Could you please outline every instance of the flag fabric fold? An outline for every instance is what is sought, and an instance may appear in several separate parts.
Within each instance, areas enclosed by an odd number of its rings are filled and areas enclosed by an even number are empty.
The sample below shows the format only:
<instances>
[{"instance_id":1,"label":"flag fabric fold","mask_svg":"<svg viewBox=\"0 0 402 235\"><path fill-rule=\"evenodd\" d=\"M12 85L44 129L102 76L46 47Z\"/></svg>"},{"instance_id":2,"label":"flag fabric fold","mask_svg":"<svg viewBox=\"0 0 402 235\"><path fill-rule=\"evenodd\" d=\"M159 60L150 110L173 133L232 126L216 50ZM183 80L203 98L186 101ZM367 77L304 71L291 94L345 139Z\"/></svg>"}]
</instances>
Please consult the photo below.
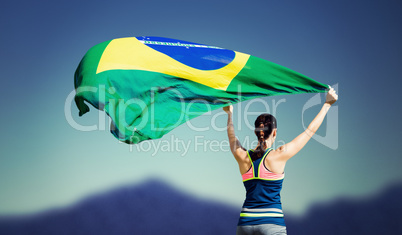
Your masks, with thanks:
<instances>
[{"instance_id":1,"label":"flag fabric fold","mask_svg":"<svg viewBox=\"0 0 402 235\"><path fill-rule=\"evenodd\" d=\"M259 97L289 94L325 92L328 86L301 74L284 67L257 57L232 50L174 39L157 37L129 37L116 39L101 43L91 48L82 59L75 73L75 85L76 93L75 100L80 116L89 111L88 103L100 110L104 110L112 119L111 130L112 134L121 141L132 144L151 139L157 139L187 121L210 111L235 103Z\"/></svg>"}]
</instances>

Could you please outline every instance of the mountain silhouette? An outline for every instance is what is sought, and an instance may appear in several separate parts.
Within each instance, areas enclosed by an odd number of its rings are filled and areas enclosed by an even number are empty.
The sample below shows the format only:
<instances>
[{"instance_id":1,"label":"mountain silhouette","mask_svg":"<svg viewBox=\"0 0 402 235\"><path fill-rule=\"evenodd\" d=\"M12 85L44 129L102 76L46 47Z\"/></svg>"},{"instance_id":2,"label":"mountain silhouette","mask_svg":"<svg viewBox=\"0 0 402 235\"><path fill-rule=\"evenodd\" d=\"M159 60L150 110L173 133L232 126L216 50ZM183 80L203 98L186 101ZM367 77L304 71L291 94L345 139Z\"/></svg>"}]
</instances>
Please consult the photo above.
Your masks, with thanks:
<instances>
[{"instance_id":1,"label":"mountain silhouette","mask_svg":"<svg viewBox=\"0 0 402 235\"><path fill-rule=\"evenodd\" d=\"M235 234L240 208L235 208L216 202L195 198L176 189L161 181L153 179L139 185L123 187L103 194L92 196L70 207L48 211L31 215L7 217L0 217L0 235L29 234L114 234L139 234L143 235L154 234L196 235L200 234L215 235ZM370 197L349 199L345 198L315 205L302 217L295 217L286 212L285 220L287 225L288 234L302 235L369 234L402 234L402 184L397 184L389 187L380 193Z\"/></svg>"},{"instance_id":2,"label":"mountain silhouette","mask_svg":"<svg viewBox=\"0 0 402 235\"><path fill-rule=\"evenodd\" d=\"M239 211L231 207L214 202L198 199L183 193L158 180L150 180L136 186L125 187L100 195L90 197L73 206L68 208L50 211L34 215L0 219L0 235L25 234L124 234L139 234L143 235L154 234L235 234Z\"/></svg>"},{"instance_id":3,"label":"mountain silhouette","mask_svg":"<svg viewBox=\"0 0 402 235\"><path fill-rule=\"evenodd\" d=\"M354 234L369 235L373 234L380 235L385 235L402 234L402 184L394 184L387 187L379 193L371 196L351 198L341 198L328 203L316 204L312 206L308 212L301 218L288 217L286 221L287 225L288 234L307 235L339 235Z\"/></svg>"}]
</instances>

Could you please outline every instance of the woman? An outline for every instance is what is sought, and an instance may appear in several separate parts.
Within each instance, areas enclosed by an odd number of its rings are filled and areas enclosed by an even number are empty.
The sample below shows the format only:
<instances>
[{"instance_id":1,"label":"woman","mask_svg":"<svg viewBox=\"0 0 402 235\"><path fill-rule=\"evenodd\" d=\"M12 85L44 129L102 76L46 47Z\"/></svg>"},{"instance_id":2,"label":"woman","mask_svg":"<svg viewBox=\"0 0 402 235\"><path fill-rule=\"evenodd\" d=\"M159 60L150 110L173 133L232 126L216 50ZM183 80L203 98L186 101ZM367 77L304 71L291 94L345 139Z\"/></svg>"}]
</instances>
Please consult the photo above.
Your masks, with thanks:
<instances>
[{"instance_id":1,"label":"woman","mask_svg":"<svg viewBox=\"0 0 402 235\"><path fill-rule=\"evenodd\" d=\"M325 104L306 130L290 142L274 150L271 148L277 135L277 125L275 117L269 114L263 114L258 117L255 122L255 133L259 139L259 143L256 148L246 151L241 145L235 135L232 119L232 115L233 109L232 105L224 107L224 111L228 113L228 120L227 129L231 150L239 166L240 171L246 191L246 197L239 219L237 230L237 235L250 234L286 234L286 229L281 206L280 195L286 162L303 148L320 126L326 114L333 103L335 103L338 97L334 89L330 88L327 95Z\"/></svg>"}]
</instances>

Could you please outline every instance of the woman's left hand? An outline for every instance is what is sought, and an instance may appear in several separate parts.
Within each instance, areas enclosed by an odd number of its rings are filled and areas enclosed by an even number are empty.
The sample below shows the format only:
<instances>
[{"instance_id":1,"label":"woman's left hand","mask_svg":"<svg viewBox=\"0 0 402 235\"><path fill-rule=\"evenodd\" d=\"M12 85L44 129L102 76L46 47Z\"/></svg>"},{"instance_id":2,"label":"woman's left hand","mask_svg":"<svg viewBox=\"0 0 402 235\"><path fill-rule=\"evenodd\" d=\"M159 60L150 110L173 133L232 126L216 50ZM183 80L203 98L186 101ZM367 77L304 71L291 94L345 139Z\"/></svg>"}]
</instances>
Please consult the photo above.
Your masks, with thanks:
<instances>
[{"instance_id":1,"label":"woman's left hand","mask_svg":"<svg viewBox=\"0 0 402 235\"><path fill-rule=\"evenodd\" d=\"M338 95L337 95L335 90L333 90L335 89L329 86L330 89L329 90L327 94L326 101L327 104L331 105L335 103L338 99Z\"/></svg>"}]
</instances>

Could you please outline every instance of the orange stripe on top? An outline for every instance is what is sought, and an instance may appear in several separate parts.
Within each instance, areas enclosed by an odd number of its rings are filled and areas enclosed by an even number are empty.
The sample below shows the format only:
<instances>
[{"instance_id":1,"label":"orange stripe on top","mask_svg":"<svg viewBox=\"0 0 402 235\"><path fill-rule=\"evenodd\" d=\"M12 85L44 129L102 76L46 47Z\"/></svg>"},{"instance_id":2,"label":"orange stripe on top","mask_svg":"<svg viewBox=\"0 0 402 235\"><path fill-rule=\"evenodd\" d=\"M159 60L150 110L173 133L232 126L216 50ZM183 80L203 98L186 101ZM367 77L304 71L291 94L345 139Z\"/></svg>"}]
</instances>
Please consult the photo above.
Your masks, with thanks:
<instances>
[{"instance_id":1,"label":"orange stripe on top","mask_svg":"<svg viewBox=\"0 0 402 235\"><path fill-rule=\"evenodd\" d=\"M284 174L275 173L270 171L266 168L264 163L267 156L272 149L271 149L264 155L258 167L258 176L256 177L254 177L254 161L253 163L249 154L249 151L247 151L248 156L252 164L251 165L250 169L244 174L242 176L243 181L254 179L271 180L280 180L284 178Z\"/></svg>"},{"instance_id":2,"label":"orange stripe on top","mask_svg":"<svg viewBox=\"0 0 402 235\"><path fill-rule=\"evenodd\" d=\"M259 178L269 180L279 180L284 178L284 174L280 174L272 172L267 169L264 164L265 159L263 159L259 167Z\"/></svg>"},{"instance_id":3,"label":"orange stripe on top","mask_svg":"<svg viewBox=\"0 0 402 235\"><path fill-rule=\"evenodd\" d=\"M251 179L254 177L253 170L253 166L251 166L251 168L244 174L242 176L243 181Z\"/></svg>"}]
</instances>

